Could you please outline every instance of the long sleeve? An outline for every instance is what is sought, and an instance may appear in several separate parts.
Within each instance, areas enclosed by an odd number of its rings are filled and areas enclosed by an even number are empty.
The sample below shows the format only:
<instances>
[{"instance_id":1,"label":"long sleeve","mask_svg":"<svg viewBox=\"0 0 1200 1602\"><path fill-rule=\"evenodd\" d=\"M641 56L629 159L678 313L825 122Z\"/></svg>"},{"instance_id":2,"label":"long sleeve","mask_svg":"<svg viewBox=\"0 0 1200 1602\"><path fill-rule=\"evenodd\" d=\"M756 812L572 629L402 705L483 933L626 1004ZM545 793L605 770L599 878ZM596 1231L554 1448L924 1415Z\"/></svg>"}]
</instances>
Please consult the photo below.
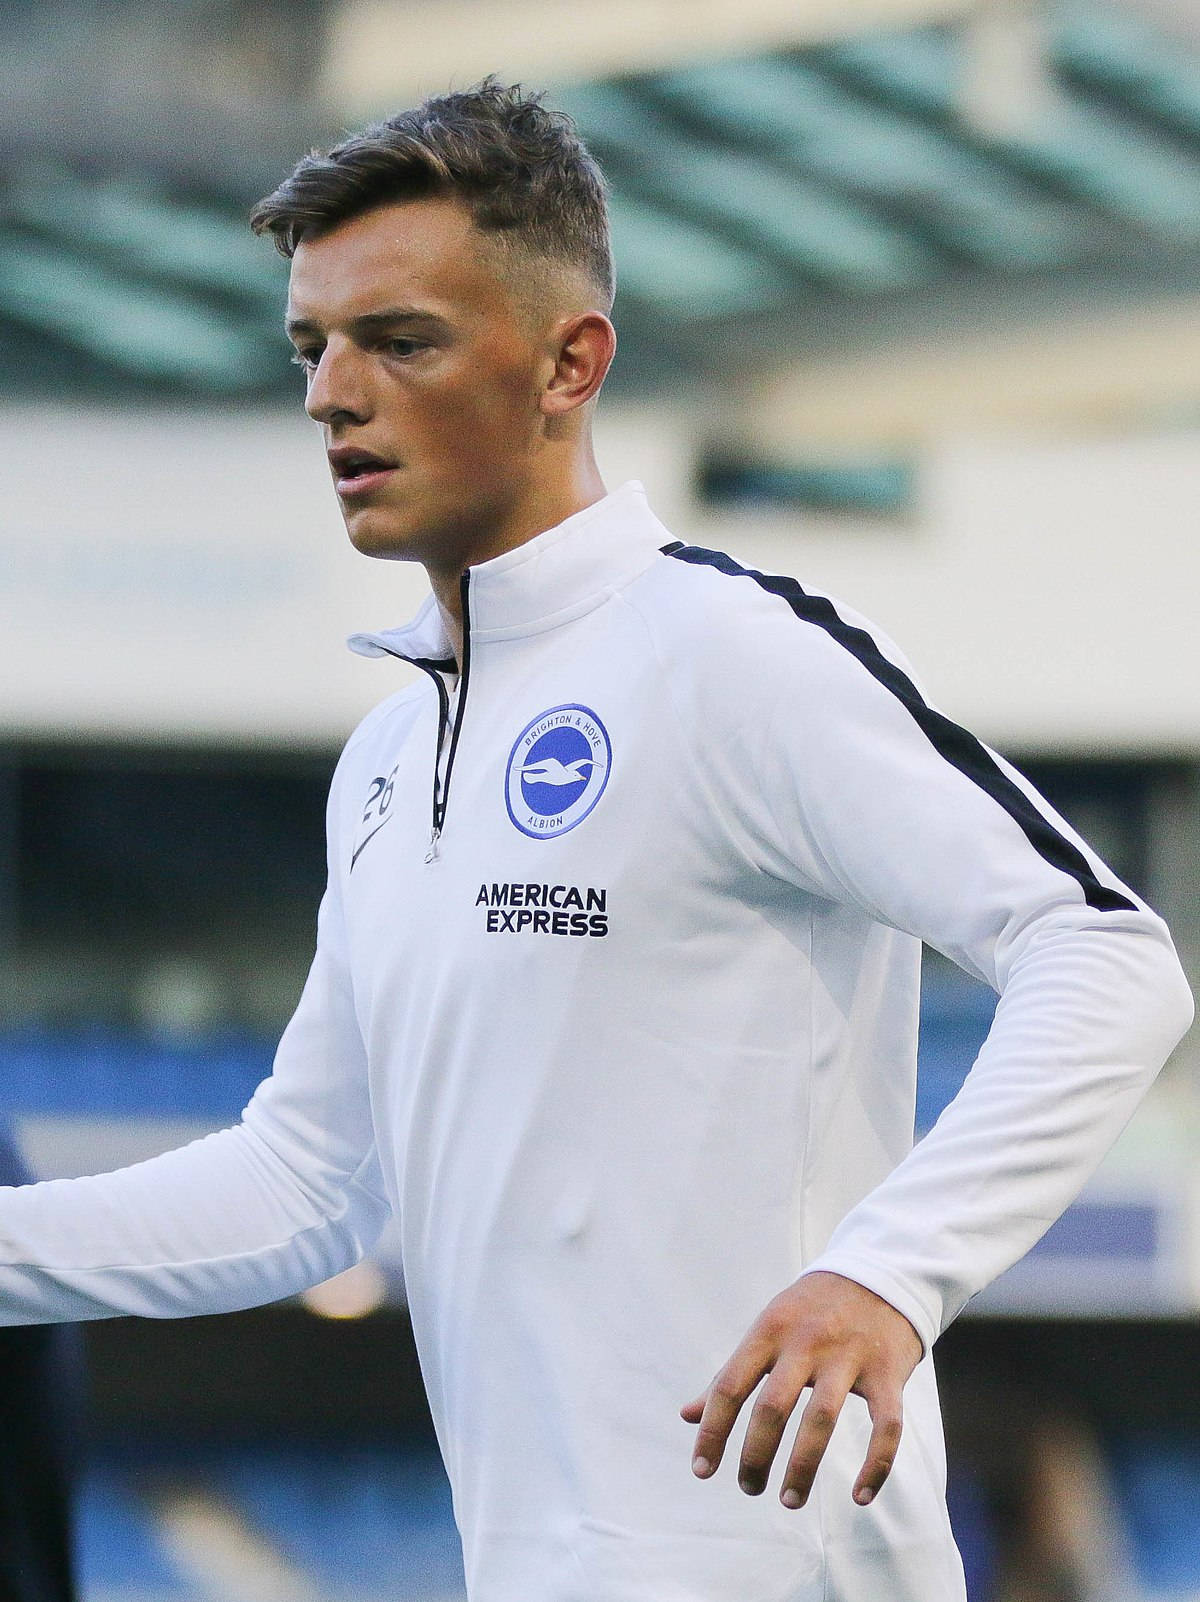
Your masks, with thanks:
<instances>
[{"instance_id":1,"label":"long sleeve","mask_svg":"<svg viewBox=\"0 0 1200 1602\"><path fill-rule=\"evenodd\" d=\"M992 1030L959 1095L924 1140L847 1216L809 1269L832 1270L867 1285L906 1314L928 1347L970 1297L1025 1253L1077 1195L1192 1019L1192 1000L1165 927L1085 846L1013 768L928 705L897 658L826 602L804 597L818 627L795 630L769 648L775 695L757 759L776 872L820 896L857 905L873 919L924 939L1001 994Z\"/></svg>"},{"instance_id":2,"label":"long sleeve","mask_svg":"<svg viewBox=\"0 0 1200 1602\"><path fill-rule=\"evenodd\" d=\"M123 1314L168 1317L234 1310L283 1298L331 1276L357 1261L375 1240L387 1216L373 1140L365 1052L353 1007L338 886L335 806L330 798L330 881L319 913L317 951L298 1007L280 1042L272 1074L260 1085L236 1126L117 1172L0 1190L0 1325L81 1319Z\"/></svg>"}]
</instances>

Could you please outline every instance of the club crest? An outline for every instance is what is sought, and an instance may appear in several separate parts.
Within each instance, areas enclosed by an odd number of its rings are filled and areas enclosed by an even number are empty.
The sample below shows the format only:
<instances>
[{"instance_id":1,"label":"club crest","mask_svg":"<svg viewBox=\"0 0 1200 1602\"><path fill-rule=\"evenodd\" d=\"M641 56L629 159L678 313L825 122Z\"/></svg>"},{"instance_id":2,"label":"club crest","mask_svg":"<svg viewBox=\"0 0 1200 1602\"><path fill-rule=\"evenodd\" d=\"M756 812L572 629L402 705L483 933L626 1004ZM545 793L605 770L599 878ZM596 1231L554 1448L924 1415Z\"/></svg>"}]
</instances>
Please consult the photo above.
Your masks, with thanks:
<instances>
[{"instance_id":1,"label":"club crest","mask_svg":"<svg viewBox=\"0 0 1200 1602\"><path fill-rule=\"evenodd\" d=\"M511 821L522 833L537 839L554 838L577 826L596 806L607 784L611 758L609 735L595 713L582 705L570 704L550 709L531 721L518 737L511 750L506 769L506 804Z\"/></svg>"}]
</instances>

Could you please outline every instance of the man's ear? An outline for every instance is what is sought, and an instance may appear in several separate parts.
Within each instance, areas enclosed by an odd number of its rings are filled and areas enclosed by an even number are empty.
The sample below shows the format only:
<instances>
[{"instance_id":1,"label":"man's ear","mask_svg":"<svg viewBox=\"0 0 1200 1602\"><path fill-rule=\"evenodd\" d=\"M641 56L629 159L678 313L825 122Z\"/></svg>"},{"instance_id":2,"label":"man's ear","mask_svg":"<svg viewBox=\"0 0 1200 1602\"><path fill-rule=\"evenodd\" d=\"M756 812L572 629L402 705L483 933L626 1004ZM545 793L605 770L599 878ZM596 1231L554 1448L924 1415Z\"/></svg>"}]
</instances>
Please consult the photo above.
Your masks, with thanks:
<instances>
[{"instance_id":1,"label":"man's ear","mask_svg":"<svg viewBox=\"0 0 1200 1602\"><path fill-rule=\"evenodd\" d=\"M553 370L541 396L540 409L548 417L561 417L585 404L599 392L612 361L616 346L616 333L610 320L600 312L591 311L564 319L556 325L553 336Z\"/></svg>"}]
</instances>

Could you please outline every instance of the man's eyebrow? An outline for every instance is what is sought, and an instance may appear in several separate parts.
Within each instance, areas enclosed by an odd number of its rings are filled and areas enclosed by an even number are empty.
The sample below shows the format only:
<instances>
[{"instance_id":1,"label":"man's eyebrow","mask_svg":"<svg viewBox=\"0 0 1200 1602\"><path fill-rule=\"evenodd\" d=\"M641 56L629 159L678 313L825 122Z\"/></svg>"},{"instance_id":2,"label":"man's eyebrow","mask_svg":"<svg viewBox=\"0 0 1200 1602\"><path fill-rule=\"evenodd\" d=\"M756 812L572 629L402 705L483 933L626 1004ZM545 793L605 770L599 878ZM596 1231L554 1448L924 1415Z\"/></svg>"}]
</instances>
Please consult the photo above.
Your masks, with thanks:
<instances>
[{"instance_id":1,"label":"man's eyebrow","mask_svg":"<svg viewBox=\"0 0 1200 1602\"><path fill-rule=\"evenodd\" d=\"M418 323L427 327L432 324L444 328L448 326L444 318L433 312L411 307L396 307L363 314L350 320L348 326L353 333L371 333L386 327ZM289 337L306 334L319 334L323 331L318 324L308 319L288 317L285 321L285 331Z\"/></svg>"}]
</instances>

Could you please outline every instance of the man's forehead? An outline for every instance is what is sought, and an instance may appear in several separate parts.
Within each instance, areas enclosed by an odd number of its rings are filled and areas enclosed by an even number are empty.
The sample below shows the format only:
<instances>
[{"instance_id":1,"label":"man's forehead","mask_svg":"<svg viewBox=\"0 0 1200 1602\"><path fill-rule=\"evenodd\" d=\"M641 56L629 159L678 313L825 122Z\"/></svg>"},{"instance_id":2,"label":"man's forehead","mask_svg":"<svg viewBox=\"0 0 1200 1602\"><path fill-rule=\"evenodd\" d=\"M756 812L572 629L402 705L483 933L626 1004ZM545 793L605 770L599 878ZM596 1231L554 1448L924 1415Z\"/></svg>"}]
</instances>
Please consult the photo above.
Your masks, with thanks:
<instances>
[{"instance_id":1,"label":"man's forehead","mask_svg":"<svg viewBox=\"0 0 1200 1602\"><path fill-rule=\"evenodd\" d=\"M288 322L335 315L340 319L372 315L395 306L446 316L456 305L488 298L499 288L496 271L485 250L478 249L481 237L464 205L441 197L382 205L298 245L291 263Z\"/></svg>"}]
</instances>

